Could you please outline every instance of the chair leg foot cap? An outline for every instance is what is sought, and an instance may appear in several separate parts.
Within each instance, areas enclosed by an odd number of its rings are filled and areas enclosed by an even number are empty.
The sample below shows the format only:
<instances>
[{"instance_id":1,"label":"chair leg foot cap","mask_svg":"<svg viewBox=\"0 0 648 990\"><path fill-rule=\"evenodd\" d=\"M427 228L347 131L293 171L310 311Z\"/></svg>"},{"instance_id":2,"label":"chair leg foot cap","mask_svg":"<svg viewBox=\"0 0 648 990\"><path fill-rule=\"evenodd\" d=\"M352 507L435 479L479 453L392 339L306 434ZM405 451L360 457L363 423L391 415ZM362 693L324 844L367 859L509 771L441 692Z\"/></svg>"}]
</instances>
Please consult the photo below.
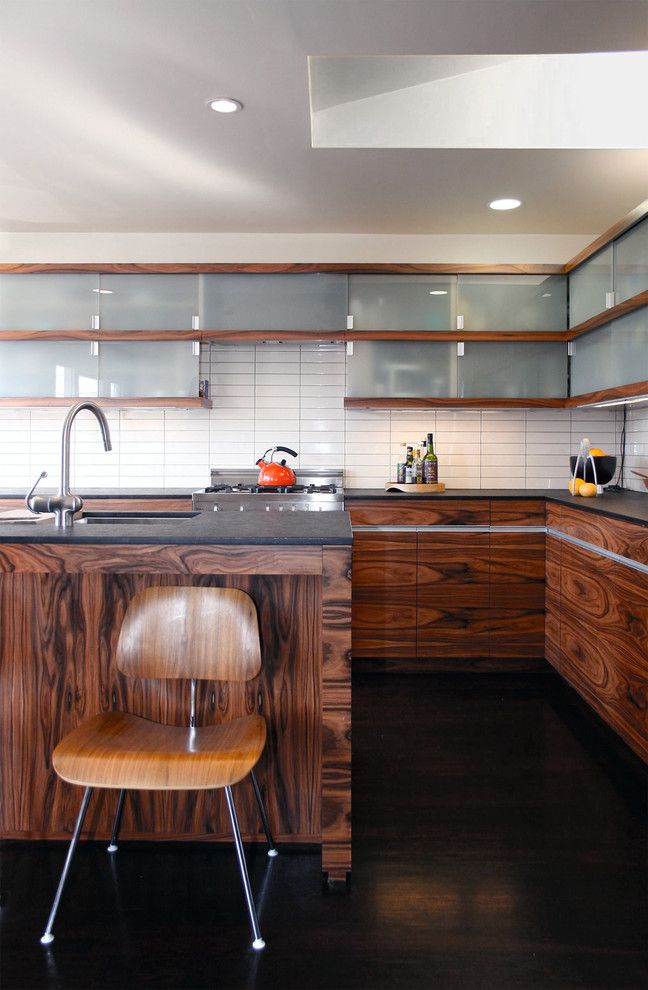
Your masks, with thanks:
<instances>
[{"instance_id":1,"label":"chair leg foot cap","mask_svg":"<svg viewBox=\"0 0 648 990\"><path fill-rule=\"evenodd\" d=\"M54 935L51 933L47 933L42 936L40 940L41 944L45 945L49 944L54 941Z\"/></svg>"},{"instance_id":2,"label":"chair leg foot cap","mask_svg":"<svg viewBox=\"0 0 648 990\"><path fill-rule=\"evenodd\" d=\"M258 938L253 941L252 945L253 949L258 950L262 950L266 944L263 938Z\"/></svg>"},{"instance_id":3,"label":"chair leg foot cap","mask_svg":"<svg viewBox=\"0 0 648 990\"><path fill-rule=\"evenodd\" d=\"M268 850L267 854L268 856L273 858L277 856L278 856L278 850L275 848L273 848Z\"/></svg>"},{"instance_id":4,"label":"chair leg foot cap","mask_svg":"<svg viewBox=\"0 0 648 990\"><path fill-rule=\"evenodd\" d=\"M109 853L113 853L117 851L118 847L118 845L112 843L108 845L107 850Z\"/></svg>"}]
</instances>

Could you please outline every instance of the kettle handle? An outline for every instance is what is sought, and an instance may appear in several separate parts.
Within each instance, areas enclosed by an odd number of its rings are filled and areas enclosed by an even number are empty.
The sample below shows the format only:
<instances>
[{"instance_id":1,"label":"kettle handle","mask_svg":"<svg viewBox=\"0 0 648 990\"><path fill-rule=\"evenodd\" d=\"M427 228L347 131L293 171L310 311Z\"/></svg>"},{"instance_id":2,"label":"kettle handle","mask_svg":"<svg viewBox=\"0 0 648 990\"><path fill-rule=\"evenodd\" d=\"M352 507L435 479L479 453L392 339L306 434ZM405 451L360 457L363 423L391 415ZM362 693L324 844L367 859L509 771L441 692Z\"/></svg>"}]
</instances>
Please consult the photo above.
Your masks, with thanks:
<instances>
[{"instance_id":1,"label":"kettle handle","mask_svg":"<svg viewBox=\"0 0 648 990\"><path fill-rule=\"evenodd\" d=\"M295 457L299 456L297 452L289 448L281 446L278 446L274 448L275 451L279 451L287 453Z\"/></svg>"}]
</instances>

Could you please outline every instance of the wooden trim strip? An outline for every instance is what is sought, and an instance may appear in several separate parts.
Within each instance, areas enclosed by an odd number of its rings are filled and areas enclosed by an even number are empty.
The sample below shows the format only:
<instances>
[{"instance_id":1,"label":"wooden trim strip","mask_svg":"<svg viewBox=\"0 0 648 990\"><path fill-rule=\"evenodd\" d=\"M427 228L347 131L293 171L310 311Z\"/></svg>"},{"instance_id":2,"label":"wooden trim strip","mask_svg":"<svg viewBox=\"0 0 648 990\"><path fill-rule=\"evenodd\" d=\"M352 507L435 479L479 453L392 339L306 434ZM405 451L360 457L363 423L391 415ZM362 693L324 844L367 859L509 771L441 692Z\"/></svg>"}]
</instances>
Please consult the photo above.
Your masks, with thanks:
<instances>
[{"instance_id":1,"label":"wooden trim strip","mask_svg":"<svg viewBox=\"0 0 648 990\"><path fill-rule=\"evenodd\" d=\"M260 341L269 340L278 341L311 340L342 341L347 338L347 331L339 329L305 330L258 330L246 329L236 330L206 329L197 334L203 342L214 341L237 341L241 340L252 341Z\"/></svg>"},{"instance_id":2,"label":"wooden trim strip","mask_svg":"<svg viewBox=\"0 0 648 990\"><path fill-rule=\"evenodd\" d=\"M602 401L626 398L630 398L643 395L648 395L648 380L644 380L638 382L622 386L618 386L569 397L564 402L564 406L569 407L596 403Z\"/></svg>"},{"instance_id":3,"label":"wooden trim strip","mask_svg":"<svg viewBox=\"0 0 648 990\"><path fill-rule=\"evenodd\" d=\"M344 339L349 340L390 340L413 341L531 341L563 341L571 338L567 330L555 331L507 331L503 330L481 331L474 331L464 330L460 331L412 330L354 330L345 332Z\"/></svg>"},{"instance_id":4,"label":"wooden trim strip","mask_svg":"<svg viewBox=\"0 0 648 990\"><path fill-rule=\"evenodd\" d=\"M92 400L101 406L120 408L129 407L155 407L190 408L212 408L212 400L199 397L126 397L122 398L92 397ZM0 408L27 407L68 407L79 401L81 397L0 397Z\"/></svg>"},{"instance_id":5,"label":"wooden trim strip","mask_svg":"<svg viewBox=\"0 0 648 990\"><path fill-rule=\"evenodd\" d=\"M55 339L105 341L151 341L178 340L199 341L202 332L188 329L184 330L94 330L84 329L68 330L64 329L52 330L24 330L12 329L10 330L0 330L0 340L50 340Z\"/></svg>"},{"instance_id":6,"label":"wooden trim strip","mask_svg":"<svg viewBox=\"0 0 648 990\"><path fill-rule=\"evenodd\" d=\"M44 263L0 263L0 273L79 272L113 274L166 273L282 273L295 274L329 272L344 273L450 274L563 274L564 268L561 264L467 263L459 264L433 263L304 263L283 262L279 263Z\"/></svg>"},{"instance_id":7,"label":"wooden trim strip","mask_svg":"<svg viewBox=\"0 0 648 990\"><path fill-rule=\"evenodd\" d=\"M321 546L183 544L0 543L0 572L45 573L194 574L217 575L321 575L323 567Z\"/></svg>"},{"instance_id":8,"label":"wooden trim strip","mask_svg":"<svg viewBox=\"0 0 648 990\"><path fill-rule=\"evenodd\" d=\"M571 328L563 334L563 339L570 340L608 323L622 316L648 305L648 289L618 304Z\"/></svg>"},{"instance_id":9,"label":"wooden trim strip","mask_svg":"<svg viewBox=\"0 0 648 990\"><path fill-rule=\"evenodd\" d=\"M575 256L563 266L563 272L567 274L609 243L624 233L648 214L648 198L642 202Z\"/></svg>"},{"instance_id":10,"label":"wooden trim strip","mask_svg":"<svg viewBox=\"0 0 648 990\"><path fill-rule=\"evenodd\" d=\"M360 397L346 397L344 401L344 408L442 408L446 407L463 408L535 408L539 407L554 408L564 407L567 400L563 398L487 398L408 397L404 398Z\"/></svg>"}]
</instances>

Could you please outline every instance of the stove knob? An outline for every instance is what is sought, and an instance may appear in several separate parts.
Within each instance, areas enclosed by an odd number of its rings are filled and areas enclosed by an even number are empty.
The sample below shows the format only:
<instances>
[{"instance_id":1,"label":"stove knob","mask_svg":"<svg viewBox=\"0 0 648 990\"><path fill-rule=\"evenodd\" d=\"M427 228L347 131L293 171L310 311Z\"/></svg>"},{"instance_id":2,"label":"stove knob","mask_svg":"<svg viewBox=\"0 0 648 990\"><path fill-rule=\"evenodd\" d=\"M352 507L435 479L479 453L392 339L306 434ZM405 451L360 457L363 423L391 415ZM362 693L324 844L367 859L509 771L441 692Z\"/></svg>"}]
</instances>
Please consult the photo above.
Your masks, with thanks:
<instances>
[{"instance_id":1,"label":"stove knob","mask_svg":"<svg viewBox=\"0 0 648 990\"><path fill-rule=\"evenodd\" d=\"M239 511L243 512L244 511L244 507L245 506L241 505L240 504Z\"/></svg>"},{"instance_id":2,"label":"stove knob","mask_svg":"<svg viewBox=\"0 0 648 990\"><path fill-rule=\"evenodd\" d=\"M296 511L296 505L292 504L290 507L292 512Z\"/></svg>"},{"instance_id":3,"label":"stove knob","mask_svg":"<svg viewBox=\"0 0 648 990\"><path fill-rule=\"evenodd\" d=\"M213 511L215 512L219 511L219 507L218 505L214 505L213 507Z\"/></svg>"},{"instance_id":4,"label":"stove knob","mask_svg":"<svg viewBox=\"0 0 648 990\"><path fill-rule=\"evenodd\" d=\"M270 511L270 506L268 505L265 506L265 511L268 512Z\"/></svg>"},{"instance_id":5,"label":"stove knob","mask_svg":"<svg viewBox=\"0 0 648 990\"><path fill-rule=\"evenodd\" d=\"M282 512L284 511L284 507L285 506L281 505L278 507L280 512Z\"/></svg>"}]
</instances>

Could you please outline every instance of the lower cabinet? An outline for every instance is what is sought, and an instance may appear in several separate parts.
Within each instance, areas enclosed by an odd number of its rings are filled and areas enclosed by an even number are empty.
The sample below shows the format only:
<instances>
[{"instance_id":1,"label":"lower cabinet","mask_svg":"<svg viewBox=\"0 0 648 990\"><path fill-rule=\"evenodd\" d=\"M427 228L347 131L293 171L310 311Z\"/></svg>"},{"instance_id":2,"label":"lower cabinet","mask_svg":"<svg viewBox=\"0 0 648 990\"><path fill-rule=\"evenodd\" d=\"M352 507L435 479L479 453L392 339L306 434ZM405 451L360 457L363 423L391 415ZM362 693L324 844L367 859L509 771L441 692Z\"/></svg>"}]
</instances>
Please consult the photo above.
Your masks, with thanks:
<instances>
[{"instance_id":1,"label":"lower cabinet","mask_svg":"<svg viewBox=\"0 0 648 990\"><path fill-rule=\"evenodd\" d=\"M590 550L564 541L552 540L552 556L556 558L559 581L552 596L558 607L550 606L551 623L548 630L549 650L547 657L560 673L598 713L644 760L648 760L648 575Z\"/></svg>"},{"instance_id":2,"label":"lower cabinet","mask_svg":"<svg viewBox=\"0 0 648 990\"><path fill-rule=\"evenodd\" d=\"M417 532L393 532L359 531L354 534L353 559L352 651L354 658L404 658L416 656L417 630Z\"/></svg>"},{"instance_id":3,"label":"lower cabinet","mask_svg":"<svg viewBox=\"0 0 648 990\"><path fill-rule=\"evenodd\" d=\"M353 657L429 662L430 669L442 661L543 660L545 649L545 532L523 531L525 523L532 527L544 524L544 505L540 517L522 504L508 503L508 514L496 519L501 528L489 528L489 502L481 499L477 510L471 501L462 517L462 501L452 502L451 517L436 519L428 529L421 504L408 506L407 525L397 528L397 506L378 503L350 512L356 526L377 525L384 529L355 529L353 559ZM421 515L418 526L411 524L416 518L415 507ZM465 529L459 522L467 519Z\"/></svg>"},{"instance_id":4,"label":"lower cabinet","mask_svg":"<svg viewBox=\"0 0 648 990\"><path fill-rule=\"evenodd\" d=\"M418 584L417 617L417 656L421 658L476 658L489 656L490 590L489 532L446 533L420 532L418 536L417 579Z\"/></svg>"}]
</instances>

